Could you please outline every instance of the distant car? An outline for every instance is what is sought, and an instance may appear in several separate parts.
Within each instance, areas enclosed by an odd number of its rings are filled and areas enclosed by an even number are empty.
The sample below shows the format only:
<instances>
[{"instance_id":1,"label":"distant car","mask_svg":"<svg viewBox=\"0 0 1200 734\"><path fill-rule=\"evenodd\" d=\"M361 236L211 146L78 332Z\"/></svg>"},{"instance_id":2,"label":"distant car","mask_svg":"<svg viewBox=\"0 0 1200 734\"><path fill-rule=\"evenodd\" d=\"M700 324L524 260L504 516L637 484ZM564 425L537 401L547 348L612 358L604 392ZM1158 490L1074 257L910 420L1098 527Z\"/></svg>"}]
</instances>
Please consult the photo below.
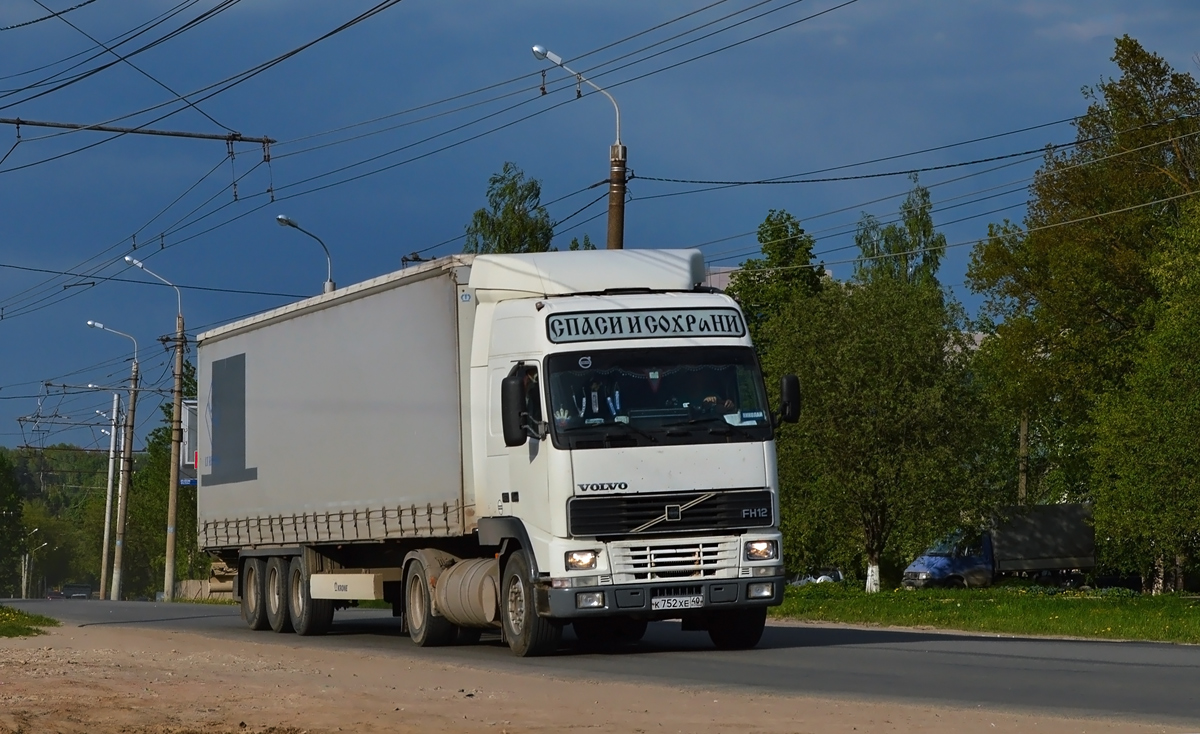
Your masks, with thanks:
<instances>
[{"instance_id":1,"label":"distant car","mask_svg":"<svg viewBox=\"0 0 1200 734\"><path fill-rule=\"evenodd\" d=\"M91 586L87 584L73 583L63 585L62 591L66 598L71 599L89 599L91 596Z\"/></svg>"},{"instance_id":2,"label":"distant car","mask_svg":"<svg viewBox=\"0 0 1200 734\"><path fill-rule=\"evenodd\" d=\"M63 599L67 598L62 591L56 590L52 590L47 592L46 599Z\"/></svg>"}]
</instances>

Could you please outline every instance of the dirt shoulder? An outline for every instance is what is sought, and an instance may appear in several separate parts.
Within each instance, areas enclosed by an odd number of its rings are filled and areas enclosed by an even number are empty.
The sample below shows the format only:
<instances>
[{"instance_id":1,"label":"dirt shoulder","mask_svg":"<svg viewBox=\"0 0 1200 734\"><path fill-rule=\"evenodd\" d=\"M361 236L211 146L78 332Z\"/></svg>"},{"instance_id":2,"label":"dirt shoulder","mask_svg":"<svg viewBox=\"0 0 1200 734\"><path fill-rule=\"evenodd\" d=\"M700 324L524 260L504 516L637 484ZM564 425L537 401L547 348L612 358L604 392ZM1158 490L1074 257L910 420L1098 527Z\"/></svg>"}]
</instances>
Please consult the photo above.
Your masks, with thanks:
<instances>
[{"instance_id":1,"label":"dirt shoulder","mask_svg":"<svg viewBox=\"0 0 1200 734\"><path fill-rule=\"evenodd\" d=\"M970 709L774 695L754 695L596 681L567 681L387 657L249 643L231 649L197 634L98 627L61 627L39 637L0 640L0 734L51 732L101 734L182 734L186 732L298 733L375 732L553 732L570 731L651 733L662 732L932 732L1160 732L1181 730L1166 726L1119 721L1074 719Z\"/></svg>"}]
</instances>

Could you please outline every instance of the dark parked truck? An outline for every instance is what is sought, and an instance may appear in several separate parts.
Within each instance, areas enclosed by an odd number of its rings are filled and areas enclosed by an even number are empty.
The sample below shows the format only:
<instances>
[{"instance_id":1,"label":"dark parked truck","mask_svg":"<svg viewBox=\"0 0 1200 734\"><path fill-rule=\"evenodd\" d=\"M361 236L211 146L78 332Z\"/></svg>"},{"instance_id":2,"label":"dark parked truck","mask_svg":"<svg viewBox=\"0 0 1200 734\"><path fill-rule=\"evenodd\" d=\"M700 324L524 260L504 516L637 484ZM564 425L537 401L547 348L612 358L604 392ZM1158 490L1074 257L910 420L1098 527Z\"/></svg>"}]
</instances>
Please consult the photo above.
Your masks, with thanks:
<instances>
[{"instance_id":1,"label":"dark parked truck","mask_svg":"<svg viewBox=\"0 0 1200 734\"><path fill-rule=\"evenodd\" d=\"M447 257L341 289L203 333L198 337L198 528L200 545L237 572L234 589L249 627L312 635L329 630L335 610L362 600L386 600L417 645L430 646L476 641L483 630L498 630L517 655L536 655L554 649L566 624L582 639L638 640L651 620L680 619L686 629L705 630L719 648L747 648L758 644L768 607L781 603L784 588L774 432L777 419L796 419L797 379L783 378L781 412L773 417L742 313L731 298L700 285L706 276L699 251L636 250Z\"/></svg>"},{"instance_id":2,"label":"dark parked truck","mask_svg":"<svg viewBox=\"0 0 1200 734\"><path fill-rule=\"evenodd\" d=\"M1085 570L1095 567L1095 545L1090 506L1081 504L1060 504L1008 508L983 532L958 531L939 542L910 564L904 573L903 584L907 589L936 586L967 587L987 586L1004 573Z\"/></svg>"}]
</instances>

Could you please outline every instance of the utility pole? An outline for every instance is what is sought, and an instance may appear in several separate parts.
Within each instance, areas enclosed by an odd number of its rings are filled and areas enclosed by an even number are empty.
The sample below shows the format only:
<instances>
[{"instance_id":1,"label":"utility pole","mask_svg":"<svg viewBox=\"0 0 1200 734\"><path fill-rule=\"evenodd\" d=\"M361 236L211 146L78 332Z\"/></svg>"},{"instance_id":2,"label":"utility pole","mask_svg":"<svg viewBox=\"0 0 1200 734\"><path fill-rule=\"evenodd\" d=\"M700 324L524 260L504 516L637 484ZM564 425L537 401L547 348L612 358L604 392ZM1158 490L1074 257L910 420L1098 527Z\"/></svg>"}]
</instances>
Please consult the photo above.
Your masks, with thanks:
<instances>
[{"instance_id":1,"label":"utility pole","mask_svg":"<svg viewBox=\"0 0 1200 734\"><path fill-rule=\"evenodd\" d=\"M101 601L107 598L107 592L109 569L109 557L115 460L117 445L117 427L120 404L119 393L114 392L112 410L110 414L110 444L107 477L105 512L100 589L99 593Z\"/></svg>"},{"instance_id":2,"label":"utility pole","mask_svg":"<svg viewBox=\"0 0 1200 734\"><path fill-rule=\"evenodd\" d=\"M626 146L620 143L618 138L618 142L610 147L610 176L607 239L607 249L623 249L624 216L626 192Z\"/></svg>"},{"instance_id":3,"label":"utility pole","mask_svg":"<svg viewBox=\"0 0 1200 734\"><path fill-rule=\"evenodd\" d=\"M186 342L181 291L176 285L149 269L142 262L131 256L125 256L125 261L173 288L177 293L176 346L174 377L172 423L172 436L169 474L167 532L166 537L163 601L169 602L173 601L175 572L176 523L182 431L181 422L182 404L183 354Z\"/></svg>"},{"instance_id":4,"label":"utility pole","mask_svg":"<svg viewBox=\"0 0 1200 734\"><path fill-rule=\"evenodd\" d=\"M1028 458L1028 410L1022 410L1019 428L1019 447L1018 504L1022 506L1026 504L1027 490Z\"/></svg>"},{"instance_id":5,"label":"utility pole","mask_svg":"<svg viewBox=\"0 0 1200 734\"><path fill-rule=\"evenodd\" d=\"M184 318L181 311L177 313L176 328L176 339L172 417L172 434L167 536L164 578L164 601L169 602L173 601L175 574L176 528L177 508L182 438L182 424L181 419L183 392L183 358L186 338L184 324Z\"/></svg>"},{"instance_id":6,"label":"utility pole","mask_svg":"<svg viewBox=\"0 0 1200 734\"><path fill-rule=\"evenodd\" d=\"M132 365L129 397L123 433L122 462L119 483L117 520L113 570L110 599L121 600L122 582L123 547L128 506L128 494L133 465L132 451L134 442L135 414L139 374L139 366L136 358Z\"/></svg>"}]
</instances>

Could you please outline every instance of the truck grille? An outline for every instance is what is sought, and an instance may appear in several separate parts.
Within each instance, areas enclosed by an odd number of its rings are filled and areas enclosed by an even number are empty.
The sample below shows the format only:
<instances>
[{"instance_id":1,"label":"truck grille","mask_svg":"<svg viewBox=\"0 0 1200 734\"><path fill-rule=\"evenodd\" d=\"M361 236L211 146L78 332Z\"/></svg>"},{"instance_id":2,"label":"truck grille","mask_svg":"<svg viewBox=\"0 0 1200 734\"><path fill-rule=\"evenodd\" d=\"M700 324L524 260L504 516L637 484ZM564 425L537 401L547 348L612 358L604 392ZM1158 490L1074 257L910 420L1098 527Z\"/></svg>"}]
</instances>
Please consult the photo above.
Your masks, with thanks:
<instances>
[{"instance_id":1,"label":"truck grille","mask_svg":"<svg viewBox=\"0 0 1200 734\"><path fill-rule=\"evenodd\" d=\"M606 536L642 533L663 533L705 530L732 530L773 526L772 495L768 490L736 490L713 492L695 492L643 495L613 495L598 497L573 497L568 502L569 527L572 536Z\"/></svg>"},{"instance_id":2,"label":"truck grille","mask_svg":"<svg viewBox=\"0 0 1200 734\"><path fill-rule=\"evenodd\" d=\"M713 578L731 578L736 576L738 567L738 538L724 540L678 544L668 539L654 542L614 542L609 545L613 582L617 584L642 581Z\"/></svg>"}]
</instances>

